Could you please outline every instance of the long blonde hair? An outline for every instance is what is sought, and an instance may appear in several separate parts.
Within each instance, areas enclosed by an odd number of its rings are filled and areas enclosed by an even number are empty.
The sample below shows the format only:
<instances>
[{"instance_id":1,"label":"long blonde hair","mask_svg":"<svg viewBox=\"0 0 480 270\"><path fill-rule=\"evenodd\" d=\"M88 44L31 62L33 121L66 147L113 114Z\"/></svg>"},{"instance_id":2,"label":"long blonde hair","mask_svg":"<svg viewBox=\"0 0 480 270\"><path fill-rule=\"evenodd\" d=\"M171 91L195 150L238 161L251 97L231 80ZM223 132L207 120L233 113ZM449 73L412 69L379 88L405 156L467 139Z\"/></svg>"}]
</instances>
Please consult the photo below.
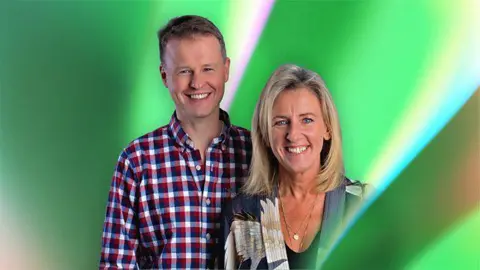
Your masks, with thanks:
<instances>
[{"instance_id":1,"label":"long blonde hair","mask_svg":"<svg viewBox=\"0 0 480 270\"><path fill-rule=\"evenodd\" d=\"M324 146L321 155L321 170L317 178L318 183L317 187L319 192L325 192L333 189L339 186L343 182L344 172L344 167L342 154L340 126L336 109L332 98L321 77L315 72L291 64L287 64L279 67L271 76L263 89L260 97L257 103L252 121L252 131L251 129L253 149L252 159L249 177L243 188L243 192L249 195L271 195L273 192L273 187L277 185L278 163L270 147L272 139L271 129L272 125L272 111L275 100L282 91L304 87L312 91L319 99L323 116L323 120L331 136L330 140L324 142Z\"/></svg>"}]
</instances>

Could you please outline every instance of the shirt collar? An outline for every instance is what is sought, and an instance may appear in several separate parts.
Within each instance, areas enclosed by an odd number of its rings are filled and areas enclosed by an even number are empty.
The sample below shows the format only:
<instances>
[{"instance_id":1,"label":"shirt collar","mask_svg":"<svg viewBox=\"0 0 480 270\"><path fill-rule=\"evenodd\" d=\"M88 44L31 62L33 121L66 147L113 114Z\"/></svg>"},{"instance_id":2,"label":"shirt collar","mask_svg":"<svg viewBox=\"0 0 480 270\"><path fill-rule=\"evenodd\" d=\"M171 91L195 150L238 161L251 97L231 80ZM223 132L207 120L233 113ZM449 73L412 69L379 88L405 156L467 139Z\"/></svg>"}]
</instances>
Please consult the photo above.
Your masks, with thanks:
<instances>
[{"instance_id":1,"label":"shirt collar","mask_svg":"<svg viewBox=\"0 0 480 270\"><path fill-rule=\"evenodd\" d=\"M172 138L174 139L177 144L183 148L188 148L192 150L194 149L194 143L187 134L182 127L180 122L177 117L175 110L168 125L168 129L170 133ZM221 109L220 108L219 118L224 124L220 136L213 139L213 145L221 144L223 150L228 141L229 137L228 135L232 126L229 117L228 113Z\"/></svg>"}]
</instances>

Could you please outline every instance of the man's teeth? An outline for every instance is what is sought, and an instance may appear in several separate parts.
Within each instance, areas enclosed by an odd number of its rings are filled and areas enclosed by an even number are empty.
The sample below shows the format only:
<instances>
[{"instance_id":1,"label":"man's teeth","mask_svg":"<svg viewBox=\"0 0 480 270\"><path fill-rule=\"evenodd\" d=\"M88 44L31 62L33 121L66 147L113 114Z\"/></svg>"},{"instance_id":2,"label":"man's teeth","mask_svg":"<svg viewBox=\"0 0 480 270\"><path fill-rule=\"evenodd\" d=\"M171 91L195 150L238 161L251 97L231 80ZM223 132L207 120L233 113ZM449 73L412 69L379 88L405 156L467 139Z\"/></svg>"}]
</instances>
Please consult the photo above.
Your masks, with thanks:
<instances>
[{"instance_id":1,"label":"man's teeth","mask_svg":"<svg viewBox=\"0 0 480 270\"><path fill-rule=\"evenodd\" d=\"M303 147L294 147L296 148L288 147L287 149L289 152L298 154L301 153L307 149L307 147L305 146Z\"/></svg>"},{"instance_id":2,"label":"man's teeth","mask_svg":"<svg viewBox=\"0 0 480 270\"><path fill-rule=\"evenodd\" d=\"M196 99L203 99L207 97L208 95L208 93L204 93L206 94L194 94L190 95L191 98Z\"/></svg>"}]
</instances>

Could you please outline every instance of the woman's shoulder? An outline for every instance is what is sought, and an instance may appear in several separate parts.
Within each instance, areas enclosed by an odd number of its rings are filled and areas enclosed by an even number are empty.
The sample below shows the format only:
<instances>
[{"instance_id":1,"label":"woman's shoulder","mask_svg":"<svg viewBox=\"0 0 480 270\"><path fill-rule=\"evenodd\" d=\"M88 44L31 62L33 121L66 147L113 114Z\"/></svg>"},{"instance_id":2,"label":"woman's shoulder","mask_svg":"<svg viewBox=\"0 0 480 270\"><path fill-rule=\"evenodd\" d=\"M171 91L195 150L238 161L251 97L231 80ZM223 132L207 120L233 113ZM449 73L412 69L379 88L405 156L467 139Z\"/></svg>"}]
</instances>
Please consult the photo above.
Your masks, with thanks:
<instances>
[{"instance_id":1,"label":"woman's shoulder","mask_svg":"<svg viewBox=\"0 0 480 270\"><path fill-rule=\"evenodd\" d=\"M369 184L356 180L352 180L345 177L345 190L346 196L345 200L346 206L346 216L351 217L355 213L365 204L369 197L374 191L374 189L371 184Z\"/></svg>"},{"instance_id":2,"label":"woman's shoulder","mask_svg":"<svg viewBox=\"0 0 480 270\"><path fill-rule=\"evenodd\" d=\"M353 180L346 177L345 177L344 181L345 189L347 195L352 196L359 197L360 199L364 199L371 192L372 188L373 187L369 184L365 183L358 180Z\"/></svg>"},{"instance_id":3,"label":"woman's shoulder","mask_svg":"<svg viewBox=\"0 0 480 270\"><path fill-rule=\"evenodd\" d=\"M234 211L249 210L257 207L260 197L261 196L255 195L251 195L240 192L232 199L231 203L234 210Z\"/></svg>"},{"instance_id":4,"label":"woman's shoulder","mask_svg":"<svg viewBox=\"0 0 480 270\"><path fill-rule=\"evenodd\" d=\"M253 196L241 193L239 193L233 198L225 202L222 206L222 219L225 219L230 225L234 218L234 217L243 216L247 216L254 219L259 218L260 214L259 201L259 196Z\"/></svg>"}]
</instances>

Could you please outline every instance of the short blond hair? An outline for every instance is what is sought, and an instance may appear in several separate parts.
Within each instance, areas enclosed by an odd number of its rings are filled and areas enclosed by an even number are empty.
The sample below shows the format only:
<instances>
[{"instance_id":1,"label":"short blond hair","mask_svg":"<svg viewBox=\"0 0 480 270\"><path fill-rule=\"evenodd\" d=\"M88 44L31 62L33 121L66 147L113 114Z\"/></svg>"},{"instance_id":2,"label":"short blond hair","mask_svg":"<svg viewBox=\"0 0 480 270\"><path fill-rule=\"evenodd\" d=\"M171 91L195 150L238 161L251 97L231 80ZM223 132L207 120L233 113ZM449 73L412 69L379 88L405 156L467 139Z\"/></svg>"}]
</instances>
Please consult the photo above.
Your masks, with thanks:
<instances>
[{"instance_id":1,"label":"short blond hair","mask_svg":"<svg viewBox=\"0 0 480 270\"><path fill-rule=\"evenodd\" d=\"M318 98L320 102L323 120L330 135L330 140L324 142L324 146L321 155L321 171L317 177L318 183L318 192L326 192L332 190L342 184L344 177L344 167L342 153L342 147L340 126L337 111L332 98L322 79L317 73L292 64L287 64L279 67L271 76L263 89L260 97L257 103L252 121L252 131L251 129L253 149L252 159L249 177L242 191L249 195L272 195L274 186L278 184L277 174L279 165L270 147L272 140L271 128L272 126L272 111L275 100L281 92L301 88L306 88L313 92Z\"/></svg>"}]
</instances>

